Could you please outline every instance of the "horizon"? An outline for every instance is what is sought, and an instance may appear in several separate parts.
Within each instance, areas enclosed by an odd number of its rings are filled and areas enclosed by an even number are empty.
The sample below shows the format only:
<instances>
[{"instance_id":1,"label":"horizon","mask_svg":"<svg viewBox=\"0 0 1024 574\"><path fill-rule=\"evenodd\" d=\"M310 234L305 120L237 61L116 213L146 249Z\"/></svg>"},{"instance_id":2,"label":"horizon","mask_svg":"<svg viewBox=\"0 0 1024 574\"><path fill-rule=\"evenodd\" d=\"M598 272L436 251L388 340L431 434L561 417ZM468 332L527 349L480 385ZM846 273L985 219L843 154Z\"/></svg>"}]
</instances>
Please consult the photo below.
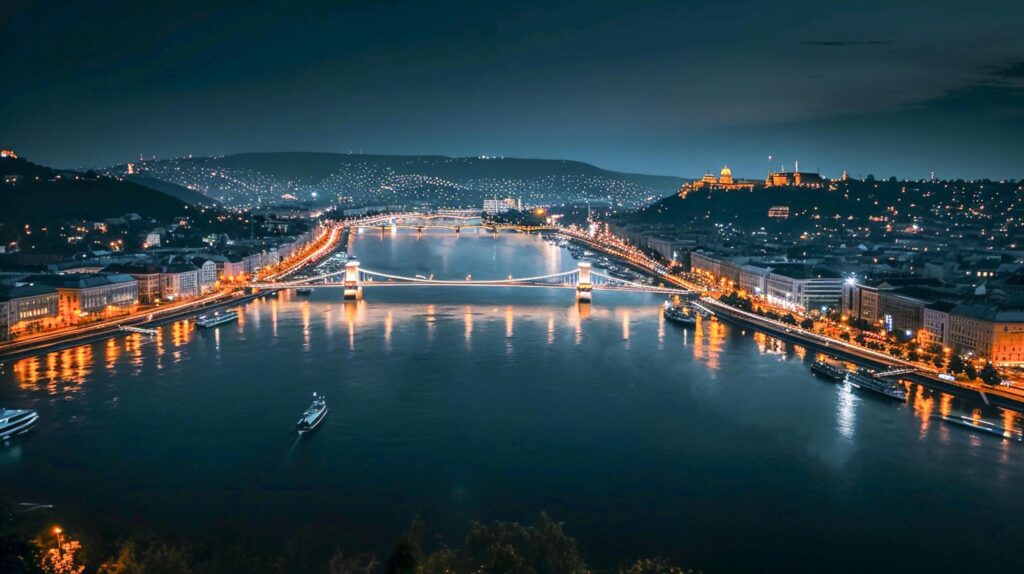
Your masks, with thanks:
<instances>
[{"instance_id":1,"label":"horizon","mask_svg":"<svg viewBox=\"0 0 1024 574\"><path fill-rule=\"evenodd\" d=\"M101 170L137 162L172 161L188 159L199 160L244 155L277 154L316 154L329 155L387 157L428 157L452 159L511 160L566 162L582 163L601 170L630 175L676 178L687 180L698 180L706 174L717 175L723 168L727 167L734 172L733 176L740 180L759 181L763 176L752 176L739 172L729 164L724 164L719 167L692 174L654 173L616 169L584 160L562 157L539 157L476 155L450 155L435 153L412 153L406 154L359 151L346 151L342 152L310 150L243 151L207 155L189 154L166 157L143 157L101 165L60 166L46 164L20 153L11 146L0 146L4 149L14 151L18 157L53 169L73 171ZM873 176L877 180L887 180L894 176L899 181L979 181L986 180L999 182L1023 180L1024 175L1004 177L992 177L984 176L971 178L952 175L946 175L936 172L923 176L917 177L878 173L870 171L863 173L853 173L843 169L838 173L825 172L817 167L810 169L805 167L799 171L806 173L816 173L830 179L838 179L845 170L851 179L863 180ZM776 165L771 168L771 172L794 172L794 164L787 165Z\"/></svg>"},{"instance_id":2,"label":"horizon","mask_svg":"<svg viewBox=\"0 0 1024 574\"><path fill-rule=\"evenodd\" d=\"M228 155L247 150L315 149L338 153L358 150L397 155L494 156L576 160L617 171L695 177L726 164L742 174L760 174L797 161L829 174L849 173L915 179L936 175L966 179L1021 177L1015 142L1024 131L1024 41L1015 24L1024 20L1024 4L1004 0L987 12L951 0L934 4L926 11L899 3L869 2L854 10L802 0L766 5L744 2L689 7L661 1L622 5L612 2L553 6L528 2L509 7L447 3L357 3L275 6L257 12L249 4L145 6L124 2L50 10L40 2L5 7L0 22L0 64L7 89L0 91L0 142L49 166L103 166L143 155L165 157Z\"/></svg>"}]
</instances>

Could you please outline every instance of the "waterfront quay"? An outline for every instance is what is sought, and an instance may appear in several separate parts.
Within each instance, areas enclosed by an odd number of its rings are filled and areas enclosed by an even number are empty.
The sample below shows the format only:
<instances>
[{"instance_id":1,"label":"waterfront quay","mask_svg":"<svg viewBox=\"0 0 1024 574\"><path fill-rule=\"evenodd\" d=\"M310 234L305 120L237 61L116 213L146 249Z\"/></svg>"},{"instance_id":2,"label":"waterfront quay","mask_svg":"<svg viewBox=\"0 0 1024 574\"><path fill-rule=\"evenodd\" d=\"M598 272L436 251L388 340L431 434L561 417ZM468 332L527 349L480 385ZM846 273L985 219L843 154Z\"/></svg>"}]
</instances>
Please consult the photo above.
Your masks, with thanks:
<instances>
[{"instance_id":1,"label":"waterfront quay","mask_svg":"<svg viewBox=\"0 0 1024 574\"><path fill-rule=\"evenodd\" d=\"M726 303L714 296L724 294L718 283L702 284L683 277L650 255L609 233L596 237L575 228L563 228L559 232L567 238L581 243L593 249L610 255L667 283L685 287L703 295L700 302L714 311L717 316L793 342L811 345L829 355L848 358L867 366L888 368L899 367L913 368L914 372L903 377L936 389L953 392L960 395L980 397L986 403L990 402L1019 411L1024 411L1024 388L984 385L975 382L954 380L944 380L938 377L939 372L932 368L883 353L839 339L803 329L795 324L788 324L749 313ZM788 313L788 309L778 309Z\"/></svg>"}]
</instances>

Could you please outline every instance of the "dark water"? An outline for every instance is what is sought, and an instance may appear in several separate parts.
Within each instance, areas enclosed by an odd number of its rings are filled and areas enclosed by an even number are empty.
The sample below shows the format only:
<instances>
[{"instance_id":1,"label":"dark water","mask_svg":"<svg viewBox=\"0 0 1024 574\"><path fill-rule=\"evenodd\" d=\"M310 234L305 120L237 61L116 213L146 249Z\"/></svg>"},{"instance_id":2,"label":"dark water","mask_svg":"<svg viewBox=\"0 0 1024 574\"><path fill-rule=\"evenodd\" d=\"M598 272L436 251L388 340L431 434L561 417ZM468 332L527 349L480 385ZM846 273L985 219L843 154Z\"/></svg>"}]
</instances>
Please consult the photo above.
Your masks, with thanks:
<instances>
[{"instance_id":1,"label":"dark water","mask_svg":"<svg viewBox=\"0 0 1024 574\"><path fill-rule=\"evenodd\" d=\"M368 289L362 302L345 304L336 290L246 305L241 322L199 332L185 322L165 327L156 343L125 337L4 365L0 376L0 404L38 409L43 419L37 431L0 450L0 486L19 500L55 503L59 512L79 513L127 530L144 526L199 534L231 526L280 543L302 528L328 524L344 532L344 545L380 552L418 515L449 540L458 540L472 520L533 520L545 510L581 541L585 557L601 567L636 557L662 555L706 571L1014 571L1020 566L1024 536L1024 447L933 420L933 413L975 411L996 422L1021 424L1009 414L914 387L907 405L894 404L811 376L806 350L710 320L688 331L662 321L656 296L597 292L592 308L580 312L569 290L392 287ZM570 254L531 235L387 235L369 232L353 237L351 249L368 269L451 278L540 274L573 268ZM292 426L315 390L327 394L332 411L316 434L297 440Z\"/></svg>"}]
</instances>

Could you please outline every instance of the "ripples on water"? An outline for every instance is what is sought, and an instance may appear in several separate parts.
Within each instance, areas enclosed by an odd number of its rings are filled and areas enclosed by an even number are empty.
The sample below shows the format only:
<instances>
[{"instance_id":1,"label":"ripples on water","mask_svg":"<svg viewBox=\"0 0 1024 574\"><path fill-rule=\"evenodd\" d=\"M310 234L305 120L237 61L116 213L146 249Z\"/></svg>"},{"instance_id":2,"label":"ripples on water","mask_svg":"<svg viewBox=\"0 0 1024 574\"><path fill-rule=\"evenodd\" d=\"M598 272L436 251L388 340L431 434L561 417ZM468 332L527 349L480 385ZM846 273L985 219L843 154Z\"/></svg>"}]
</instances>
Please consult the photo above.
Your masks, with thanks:
<instances>
[{"instance_id":1,"label":"ripples on water","mask_svg":"<svg viewBox=\"0 0 1024 574\"><path fill-rule=\"evenodd\" d=\"M1021 429L1020 415L908 383L905 406L812 377L807 368L817 355L805 348L713 320L702 320L691 330L664 323L657 296L598 292L592 306L577 307L570 292L537 289L368 290L364 301L344 304L336 291L322 290L305 299L288 292L244 306L237 323L205 331L184 320L159 328L156 338L136 334L19 360L0 368L0 404L38 409L43 417L37 431L0 450L0 481L20 499L50 502L99 517L122 529L143 524L200 532L231 522L278 542L306 524L349 524L353 541L368 549L389 543L418 514L452 540L473 520L530 520L546 509L580 539L588 556L607 564L642 555L668 555L710 571L736 571L756 555L781 569L892 569L885 566L998 567L1007 564L1024 529L1019 522L1023 446L936 421L933 414L966 414ZM402 235L380 238L355 237L352 248L368 268L484 277L559 271L576 265L569 255L530 236L413 239ZM297 441L292 428L313 390L326 393L332 412L315 434ZM894 535L908 552L881 563L879 547L892 544ZM936 555L935 548L964 544L980 557Z\"/></svg>"}]
</instances>

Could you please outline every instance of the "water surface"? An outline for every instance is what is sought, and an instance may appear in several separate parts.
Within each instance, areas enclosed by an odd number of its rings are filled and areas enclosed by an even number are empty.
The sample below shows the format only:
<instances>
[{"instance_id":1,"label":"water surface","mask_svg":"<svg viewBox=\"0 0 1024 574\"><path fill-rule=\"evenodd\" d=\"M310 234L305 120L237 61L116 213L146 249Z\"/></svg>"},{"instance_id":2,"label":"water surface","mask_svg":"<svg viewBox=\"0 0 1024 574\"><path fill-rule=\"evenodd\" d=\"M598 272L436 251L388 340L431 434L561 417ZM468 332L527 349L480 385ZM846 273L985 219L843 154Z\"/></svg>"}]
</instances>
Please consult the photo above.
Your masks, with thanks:
<instances>
[{"instance_id":1,"label":"water surface","mask_svg":"<svg viewBox=\"0 0 1024 574\"><path fill-rule=\"evenodd\" d=\"M988 419L1020 426L1012 415L912 385L908 404L898 404L812 377L807 366L814 356L802 348L710 320L688 330L662 321L657 295L597 292L592 307L580 309L570 290L501 288L369 287L363 301L345 304L337 290L320 290L305 299L289 293L245 306L239 323L197 332L189 321L164 326L155 342L133 335L5 364L0 373L0 404L38 409L43 418L36 432L0 449L0 485L18 500L44 502L125 530L144 527L199 534L235 527L269 542L286 542L299 529L328 524L344 533L343 545L382 553L417 515L450 540L459 540L472 520L533 520L545 510L580 541L585 556L600 567L655 554L710 572L779 570L822 571L1010 571L1021 564L1023 447L933 420L932 414L981 412ZM352 237L350 249L366 268L392 273L483 279L559 272L577 265L567 252L535 236L438 233L383 235L369 231ZM326 393L332 411L316 433L297 440L293 425L314 391Z\"/></svg>"}]
</instances>

